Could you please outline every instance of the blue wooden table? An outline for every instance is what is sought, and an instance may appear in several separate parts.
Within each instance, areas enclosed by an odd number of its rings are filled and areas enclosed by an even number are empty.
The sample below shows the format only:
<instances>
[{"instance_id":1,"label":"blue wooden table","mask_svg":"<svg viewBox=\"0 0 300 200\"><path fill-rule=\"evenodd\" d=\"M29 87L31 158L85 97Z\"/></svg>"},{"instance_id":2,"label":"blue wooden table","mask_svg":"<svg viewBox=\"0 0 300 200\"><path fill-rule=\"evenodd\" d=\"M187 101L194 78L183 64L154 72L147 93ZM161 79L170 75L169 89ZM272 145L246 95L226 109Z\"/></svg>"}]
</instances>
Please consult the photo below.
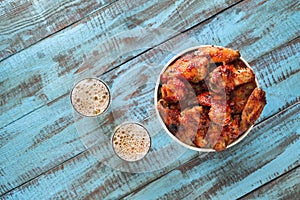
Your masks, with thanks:
<instances>
[{"instance_id":1,"label":"blue wooden table","mask_svg":"<svg viewBox=\"0 0 300 200\"><path fill-rule=\"evenodd\" d=\"M78 0L74 1L68 0L1 0L0 8L0 199L204 199L299 199L300 193L300 49L300 2L293 0L218 0L214 1L196 0L165 0L159 1L137 0ZM200 153L178 147L173 149L174 157L166 150L173 146L163 146L171 140L153 118L153 98L155 82L162 66L175 54L187 48L203 44L212 44L238 49L254 70L260 85L266 92L267 104L261 116L248 136L239 144L220 153ZM135 172L114 167L106 163L101 157L103 149L90 145L93 140L83 140L87 133L102 133L108 137L116 125L127 120L140 122L154 131L159 132L154 137L152 151L159 152L153 155L151 161L154 167ZM85 77L98 77L105 81L112 90L113 100L109 111L97 119L99 127L89 131L91 120L74 114L70 101L70 92L75 82Z\"/></svg>"}]
</instances>

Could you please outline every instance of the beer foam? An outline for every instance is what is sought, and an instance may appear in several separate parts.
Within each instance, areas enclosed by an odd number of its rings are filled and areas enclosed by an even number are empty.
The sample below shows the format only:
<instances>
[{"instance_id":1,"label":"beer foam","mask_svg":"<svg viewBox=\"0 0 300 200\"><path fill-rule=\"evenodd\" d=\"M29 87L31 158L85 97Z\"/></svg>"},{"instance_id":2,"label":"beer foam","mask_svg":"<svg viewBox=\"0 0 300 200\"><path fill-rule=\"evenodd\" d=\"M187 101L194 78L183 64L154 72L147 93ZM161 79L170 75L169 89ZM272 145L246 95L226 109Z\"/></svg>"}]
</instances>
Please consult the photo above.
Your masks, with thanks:
<instances>
[{"instance_id":1,"label":"beer foam","mask_svg":"<svg viewBox=\"0 0 300 200\"><path fill-rule=\"evenodd\" d=\"M99 115L103 113L108 108L110 101L110 94L107 86L101 81L95 78L87 78L89 79L84 79L77 83L74 87L71 94L71 98L72 104L75 110L81 114L85 116L90 116L90 117Z\"/></svg>"},{"instance_id":2,"label":"beer foam","mask_svg":"<svg viewBox=\"0 0 300 200\"><path fill-rule=\"evenodd\" d=\"M142 126L138 124L134 123L126 123L117 128L117 129L114 134L112 141L114 150L117 155L122 159L128 161L136 161L142 159L148 152L150 148L150 137L146 129Z\"/></svg>"}]
</instances>

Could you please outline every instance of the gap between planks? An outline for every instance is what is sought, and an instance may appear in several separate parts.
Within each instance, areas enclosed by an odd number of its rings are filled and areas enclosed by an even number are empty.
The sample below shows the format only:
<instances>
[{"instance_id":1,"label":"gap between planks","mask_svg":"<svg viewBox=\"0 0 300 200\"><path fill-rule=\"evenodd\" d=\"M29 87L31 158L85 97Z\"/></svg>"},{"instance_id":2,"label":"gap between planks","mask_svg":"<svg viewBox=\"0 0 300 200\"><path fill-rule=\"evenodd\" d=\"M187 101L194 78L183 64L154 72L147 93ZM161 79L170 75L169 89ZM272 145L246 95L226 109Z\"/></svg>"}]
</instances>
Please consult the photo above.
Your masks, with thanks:
<instances>
[{"instance_id":1,"label":"gap between planks","mask_svg":"<svg viewBox=\"0 0 300 200\"><path fill-rule=\"evenodd\" d=\"M20 187L21 187L43 175L47 174L48 172L53 170L64 163L76 158L77 156L87 153L88 149L85 149L85 150L75 155L60 163L39 174L39 175L32 178L13 188L0 195L0 198Z\"/></svg>"},{"instance_id":2,"label":"gap between planks","mask_svg":"<svg viewBox=\"0 0 300 200\"><path fill-rule=\"evenodd\" d=\"M259 190L267 185L276 181L277 180L278 180L287 175L290 173L291 173L297 169L300 168L300 166L297 166L293 168L288 171L287 171L284 173L283 173L277 177L265 183L253 190L245 194L237 199L237 200L241 200L245 198L250 194Z\"/></svg>"},{"instance_id":3,"label":"gap between planks","mask_svg":"<svg viewBox=\"0 0 300 200\"><path fill-rule=\"evenodd\" d=\"M183 31L179 32L181 33L176 34L165 40L164 40L150 48L149 48L133 57L128 59L112 68L103 73L103 75L104 75L118 68L124 64L125 64L130 61L133 60L138 57L157 47L158 47L169 40L171 40L175 38L184 33L189 32L189 31L203 23L204 23L210 20L221 13L222 13L227 10L230 9L238 4L246 0L241 0L227 7L226 8L219 11L205 19ZM175 0L171 0L174 2L175 4ZM179 12L178 15L180 15ZM181 15L180 18L182 18ZM288 44L290 42L289 40Z\"/></svg>"},{"instance_id":4,"label":"gap between planks","mask_svg":"<svg viewBox=\"0 0 300 200\"><path fill-rule=\"evenodd\" d=\"M78 156L87 153L90 148L89 148L75 155L53 167L45 171L37 176L32 178L21 184L7 191L0 196L0 198L20 187L21 187L34 180L41 176L46 174L53 170L59 166L64 164L71 160L75 159ZM162 173L154 179L137 188L136 189L121 196L120 199L124 198L133 193L135 193L141 190L147 186L149 184L158 180L164 176L181 167L184 166L189 163L193 162L195 159L199 159L199 155L197 155L197 156L193 158L186 162L183 162L181 165L169 170ZM300 104L300 101L298 101L293 104L282 110L261 121L254 126L256 126L260 125L260 124L269 119L287 111L288 110L299 104ZM250 193L255 191L273 181L283 176L288 173L290 172L288 171L271 180L257 188L256 188L250 192L240 197L239 198L239 199L246 195L250 194ZM297 168L298 167L295 167L290 170L291 171ZM207 154L202 155L206 157Z\"/></svg>"},{"instance_id":5,"label":"gap between planks","mask_svg":"<svg viewBox=\"0 0 300 200\"><path fill-rule=\"evenodd\" d=\"M197 158L192 158L192 159L186 162L179 166L174 168L163 174L157 177L153 180L142 186L120 197L120 199L122 199L130 195L131 194L136 193L143 189L144 188L149 184L158 180L167 174L168 174L177 169L184 166L189 163L193 162L195 159L199 159L199 157L195 157ZM282 110L261 121L253 126L255 127L259 125L265 121L287 111L287 110L291 109L299 104L300 104L300 100ZM294 170L300 166L297 166L288 171L269 181L251 191L238 198L239 199L255 191L273 181L283 176L293 170ZM207 155L206 153L204 156Z\"/></svg>"},{"instance_id":6,"label":"gap between planks","mask_svg":"<svg viewBox=\"0 0 300 200\"><path fill-rule=\"evenodd\" d=\"M83 153L85 152L80 152L82 153L76 154L79 155ZM279 113L283 111L281 111L275 114L274 115L278 114ZM290 41L296 40L294 39ZM294 103L297 104L299 102ZM71 158L75 157L77 156L74 156ZM41 174L47 173L45 172ZM69 160L72 158L68 159ZM290 105L289 107L291 107ZM63 161L62 163L64 163ZM60 165L59 163L58 165ZM297 36L297 38L298 38L298 37ZM147 51L148 51L148 50L147 49ZM125 63L126 63L126 62L125 61ZM119 64L119 66L120 66L120 65ZM55 101L55 100L54 99L54 101ZM52 100L52 102L53 102L53 101ZM50 103L51 103L51 102L50 101ZM294 104L293 103L293 105L294 105ZM49 170L48 169L48 171L49 171ZM34 179L34 178L33 177L33 179ZM31 180L32 180L32 179L31 178Z\"/></svg>"},{"instance_id":7,"label":"gap between planks","mask_svg":"<svg viewBox=\"0 0 300 200\"><path fill-rule=\"evenodd\" d=\"M221 13L239 4L245 0L241 0L225 8L205 19L183 31L179 33L174 35L169 38L162 41L152 47L145 50L130 58L126 60L106 71L101 75L104 75L111 72L111 71L115 70L125 64L148 52L157 47L158 47L166 42L175 38L184 33L188 32L201 24L206 22L210 20ZM94 13L106 8L120 0L117 0L99 9L92 12L86 16L57 31L52 33L44 38L34 43L19 51L14 54L10 55L4 59L0 60L0 63L6 59L14 55L19 53L28 48L29 48L34 45L49 37L51 37L56 34L58 34L65 29L66 29L70 26L71 26L88 17ZM2 129L19 120L31 113L44 107L45 106L50 105L68 94L67 92L59 97L45 104L18 118L0 128ZM286 42L290 44L290 41Z\"/></svg>"},{"instance_id":8,"label":"gap between planks","mask_svg":"<svg viewBox=\"0 0 300 200\"><path fill-rule=\"evenodd\" d=\"M16 54L20 53L25 50L31 47L47 38L52 37L57 34L58 34L62 31L69 28L69 27L74 25L81 21L82 20L87 18L95 13L100 11L104 9L105 9L113 4L114 4L120 0L116 0L112 2L105 5L104 6L89 13L83 17L77 20L62 28L49 34L44 37L39 39L32 43L27 46L26 46L20 50L16 51L16 52L5 57L1 59L0 58L0 63L5 60L15 55Z\"/></svg>"}]
</instances>

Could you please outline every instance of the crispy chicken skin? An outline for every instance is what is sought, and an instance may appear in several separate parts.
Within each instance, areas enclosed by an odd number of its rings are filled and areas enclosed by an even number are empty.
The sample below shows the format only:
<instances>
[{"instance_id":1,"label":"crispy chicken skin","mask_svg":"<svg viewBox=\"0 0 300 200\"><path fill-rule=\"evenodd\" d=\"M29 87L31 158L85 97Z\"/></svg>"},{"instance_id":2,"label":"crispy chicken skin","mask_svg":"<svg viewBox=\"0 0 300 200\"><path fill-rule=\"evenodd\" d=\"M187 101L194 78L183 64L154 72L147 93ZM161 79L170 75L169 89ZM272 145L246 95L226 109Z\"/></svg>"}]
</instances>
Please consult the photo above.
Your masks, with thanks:
<instances>
[{"instance_id":1,"label":"crispy chicken skin","mask_svg":"<svg viewBox=\"0 0 300 200\"><path fill-rule=\"evenodd\" d=\"M217 151L221 151L225 150L227 146L235 140L240 134L239 128L240 122L240 118L237 114L230 123L224 126L221 126L217 124L213 123L211 123L209 130L208 130L206 138L209 143L211 148L215 149Z\"/></svg>"},{"instance_id":2,"label":"crispy chicken skin","mask_svg":"<svg viewBox=\"0 0 300 200\"><path fill-rule=\"evenodd\" d=\"M194 106L194 107L186 109L181 113L181 117L179 119L180 123L179 138L184 139L184 141L193 144L191 143L195 142L199 140L194 141L195 136L197 138L203 138L205 135L208 128L208 126L209 120L205 111L202 106Z\"/></svg>"},{"instance_id":3,"label":"crispy chicken skin","mask_svg":"<svg viewBox=\"0 0 300 200\"><path fill-rule=\"evenodd\" d=\"M255 76L253 72L250 68L234 68L235 70L233 71L235 75L234 81L234 85L235 87L255 80Z\"/></svg>"},{"instance_id":4,"label":"crispy chicken skin","mask_svg":"<svg viewBox=\"0 0 300 200\"><path fill-rule=\"evenodd\" d=\"M196 56L192 54L188 54L182 57L181 57L172 64L166 71L163 76L163 78L167 77L171 78L173 77L177 77L175 78L181 77L185 79L190 82L197 83L201 81L206 77L207 73L207 67L209 63L209 61L206 57L202 57Z\"/></svg>"},{"instance_id":5,"label":"crispy chicken skin","mask_svg":"<svg viewBox=\"0 0 300 200\"><path fill-rule=\"evenodd\" d=\"M171 132L177 132L177 127L180 125L179 120L180 114L180 110L175 107L171 107L173 106L168 107L168 103L165 100L161 99L160 99L157 107L161 117L164 122L168 128Z\"/></svg>"},{"instance_id":6,"label":"crispy chicken skin","mask_svg":"<svg viewBox=\"0 0 300 200\"><path fill-rule=\"evenodd\" d=\"M162 85L161 90L162 99L163 99L170 102L177 102L183 99L186 92L186 87L184 82L179 79L175 78L168 80L168 82L167 83Z\"/></svg>"},{"instance_id":7,"label":"crispy chicken skin","mask_svg":"<svg viewBox=\"0 0 300 200\"><path fill-rule=\"evenodd\" d=\"M211 107L208 114L211 121L215 123L223 126L229 124L232 119L231 116L231 111L230 106L222 101L220 102L216 101L212 101Z\"/></svg>"},{"instance_id":8,"label":"crispy chicken skin","mask_svg":"<svg viewBox=\"0 0 300 200\"><path fill-rule=\"evenodd\" d=\"M252 125L254 124L254 123L259 117L263 109L266 104L266 100L265 93L264 91L258 88L255 88L249 97L245 106L242 113L241 118L241 130L242 132L246 130Z\"/></svg>"},{"instance_id":9,"label":"crispy chicken skin","mask_svg":"<svg viewBox=\"0 0 300 200\"><path fill-rule=\"evenodd\" d=\"M224 104L229 102L229 96L224 93L219 93L219 94L208 92L210 91L204 91L204 92L200 94L197 96L198 102L200 105L210 107L213 105L211 104L218 104L215 106L220 106L220 104Z\"/></svg>"},{"instance_id":10,"label":"crispy chicken skin","mask_svg":"<svg viewBox=\"0 0 300 200\"><path fill-rule=\"evenodd\" d=\"M240 134L241 133L239 129L240 123L240 116L238 115L234 115L233 118L233 120L227 125L223 127L222 132L222 136L225 138L226 146L235 140Z\"/></svg>"},{"instance_id":11,"label":"crispy chicken skin","mask_svg":"<svg viewBox=\"0 0 300 200\"><path fill-rule=\"evenodd\" d=\"M239 51L233 50L232 49L219 47L210 46L208 47L204 47L197 49L199 50L195 52L195 54L201 56L201 55L204 56L208 57L212 62L217 63L221 63L219 62L225 63L229 63L240 58L240 54Z\"/></svg>"},{"instance_id":12,"label":"crispy chicken skin","mask_svg":"<svg viewBox=\"0 0 300 200\"><path fill-rule=\"evenodd\" d=\"M200 105L205 106L211 107L211 102L212 96L211 96L209 91L206 91L202 93L197 96L198 102Z\"/></svg>"},{"instance_id":13,"label":"crispy chicken skin","mask_svg":"<svg viewBox=\"0 0 300 200\"><path fill-rule=\"evenodd\" d=\"M210 125L205 138L209 145L209 147L213 147L217 143L219 138L220 138L222 130L222 126L219 125L214 123L210 123Z\"/></svg>"},{"instance_id":14,"label":"crispy chicken skin","mask_svg":"<svg viewBox=\"0 0 300 200\"><path fill-rule=\"evenodd\" d=\"M235 114L242 113L243 110L246 104L248 98L252 92L256 87L256 83L253 81L254 82L247 83L239 86L233 90L230 96L231 96L231 103L230 101L231 112Z\"/></svg>"},{"instance_id":15,"label":"crispy chicken skin","mask_svg":"<svg viewBox=\"0 0 300 200\"><path fill-rule=\"evenodd\" d=\"M239 85L253 81L254 81L255 77L251 69L250 68L246 68L236 69L233 64L229 65L223 65L218 67L212 71L209 75L209 87L213 92L218 93L224 91L227 93L231 92L233 89Z\"/></svg>"}]
</instances>

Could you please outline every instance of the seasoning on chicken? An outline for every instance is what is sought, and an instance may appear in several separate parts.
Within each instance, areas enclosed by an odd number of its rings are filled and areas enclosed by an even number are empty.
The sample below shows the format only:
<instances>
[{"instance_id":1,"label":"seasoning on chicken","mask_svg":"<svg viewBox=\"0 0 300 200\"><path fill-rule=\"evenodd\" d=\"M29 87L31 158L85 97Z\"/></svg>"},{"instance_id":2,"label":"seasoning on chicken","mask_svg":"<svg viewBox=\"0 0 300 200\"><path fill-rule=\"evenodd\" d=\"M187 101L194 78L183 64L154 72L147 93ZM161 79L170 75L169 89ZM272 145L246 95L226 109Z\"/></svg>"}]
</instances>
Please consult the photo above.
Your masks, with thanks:
<instances>
[{"instance_id":1,"label":"seasoning on chicken","mask_svg":"<svg viewBox=\"0 0 300 200\"><path fill-rule=\"evenodd\" d=\"M218 93L224 91L227 93L231 92L233 89L239 85L253 81L254 81L255 77L251 69L250 68L246 68L236 69L233 64L229 65L223 65L218 67L209 74L209 87L213 92Z\"/></svg>"},{"instance_id":2,"label":"seasoning on chicken","mask_svg":"<svg viewBox=\"0 0 300 200\"><path fill-rule=\"evenodd\" d=\"M196 141L199 146L198 140L199 142L200 137L204 138L208 128L209 118L208 120L207 114L202 106L194 106L194 107L187 109L186 109L181 113L181 117L179 119L180 124L179 131L179 137L185 141L185 143L193 144L195 136L196 137L197 137Z\"/></svg>"},{"instance_id":3,"label":"seasoning on chicken","mask_svg":"<svg viewBox=\"0 0 300 200\"><path fill-rule=\"evenodd\" d=\"M230 106L225 102L223 102L213 101L210 109L208 114L211 121L215 123L223 126L229 124L232 119L231 117L231 113Z\"/></svg>"},{"instance_id":4,"label":"seasoning on chicken","mask_svg":"<svg viewBox=\"0 0 300 200\"><path fill-rule=\"evenodd\" d=\"M211 102L212 96L211 96L209 91L206 91L202 93L197 96L198 102L200 105L205 106L211 107Z\"/></svg>"},{"instance_id":5,"label":"seasoning on chicken","mask_svg":"<svg viewBox=\"0 0 300 200\"><path fill-rule=\"evenodd\" d=\"M177 78L180 76L187 80L188 81L195 83L197 83L201 81L206 77L207 73L207 67L209 63L209 61L206 57L202 57L196 56L192 54L187 54L182 57L181 57L172 64L165 72L163 77L173 77Z\"/></svg>"},{"instance_id":6,"label":"seasoning on chicken","mask_svg":"<svg viewBox=\"0 0 300 200\"><path fill-rule=\"evenodd\" d=\"M162 85L161 90L161 94L163 99L170 102L177 102L183 99L186 91L186 87L184 83L184 82L179 79L174 78L169 80L168 81L167 83Z\"/></svg>"},{"instance_id":7,"label":"seasoning on chicken","mask_svg":"<svg viewBox=\"0 0 300 200\"><path fill-rule=\"evenodd\" d=\"M204 56L208 57L211 61L212 62L217 63L222 63L220 62L224 63L222 64L229 63L240 58L240 54L239 51L230 49L230 48L217 47L213 46L210 46L206 47L202 47L198 49L199 50L194 53L199 56Z\"/></svg>"},{"instance_id":8,"label":"seasoning on chicken","mask_svg":"<svg viewBox=\"0 0 300 200\"><path fill-rule=\"evenodd\" d=\"M254 124L254 123L259 117L263 109L266 104L266 100L265 93L264 91L258 88L255 88L249 97L242 113L241 118L241 128L240 128L242 132L246 130L252 125Z\"/></svg>"},{"instance_id":9,"label":"seasoning on chicken","mask_svg":"<svg viewBox=\"0 0 300 200\"><path fill-rule=\"evenodd\" d=\"M176 133L180 124L179 120L180 114L180 110L173 107L173 109L172 110L172 106L168 106L168 104L165 100L161 99L160 99L157 107L161 117L164 122L168 128L171 132Z\"/></svg>"},{"instance_id":10,"label":"seasoning on chicken","mask_svg":"<svg viewBox=\"0 0 300 200\"><path fill-rule=\"evenodd\" d=\"M249 97L252 92L256 87L256 83L253 81L254 82L247 83L239 86L232 91L231 96L231 100L230 104L231 110L232 113L237 114L242 113L243 110Z\"/></svg>"}]
</instances>

